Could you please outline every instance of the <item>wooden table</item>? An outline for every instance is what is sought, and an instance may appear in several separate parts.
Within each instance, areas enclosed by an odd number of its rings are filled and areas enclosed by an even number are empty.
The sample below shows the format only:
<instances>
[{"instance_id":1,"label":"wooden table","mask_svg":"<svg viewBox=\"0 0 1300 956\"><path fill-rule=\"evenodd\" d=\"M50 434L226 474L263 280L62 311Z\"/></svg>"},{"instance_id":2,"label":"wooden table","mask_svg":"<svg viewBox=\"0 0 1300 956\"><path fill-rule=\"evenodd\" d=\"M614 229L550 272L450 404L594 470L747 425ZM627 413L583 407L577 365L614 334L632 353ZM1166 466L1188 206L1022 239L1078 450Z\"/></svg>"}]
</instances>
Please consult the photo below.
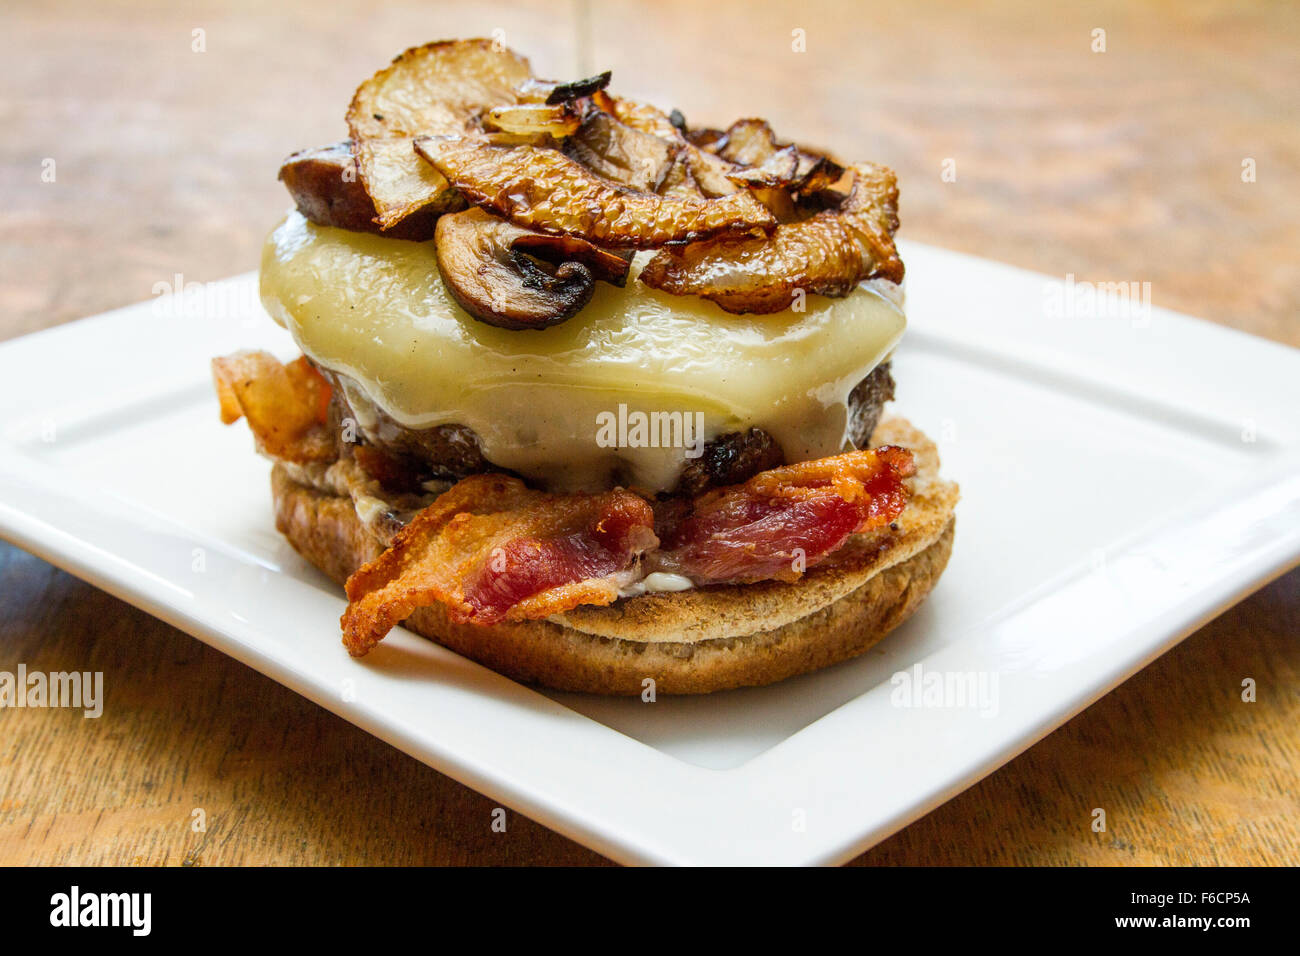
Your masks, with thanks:
<instances>
[{"instance_id":1,"label":"wooden table","mask_svg":"<svg viewBox=\"0 0 1300 956\"><path fill-rule=\"evenodd\" d=\"M1300 347L1300 69L1300 7L1207 3L1110 4L1040 13L1035 2L876 4L807 0L787 5L714 3L434 4L213 2L100 4L82 1L5 7L0 31L5 135L0 146L0 337L10 337L150 297L154 283L214 279L255 267L262 237L286 203L274 170L288 151L341 137L343 112L355 84L408 44L444 36L500 34L546 74L567 78L613 67L618 91L681 107L694 123L762 114L784 135L891 164L901 174L904 235L1079 280L1149 280L1156 303ZM99 721L60 711L0 711L0 863L321 864L591 864L603 858L515 814L505 835L491 831L492 803L176 630L16 549L0 545L0 669L103 670L109 703ZM1300 573L1291 573L1241 603L1009 765L858 859L860 863L1294 863L1300 860L1300 641ZM1091 832L1091 808L1108 808L1108 833ZM1242 678L1257 680L1258 702L1240 702ZM190 827L196 807L207 814L206 833ZM1094 29L1105 30L1106 52L1093 52ZM1242 182L1244 160L1254 159L1255 182ZM41 181L53 158L55 182Z\"/></svg>"}]
</instances>

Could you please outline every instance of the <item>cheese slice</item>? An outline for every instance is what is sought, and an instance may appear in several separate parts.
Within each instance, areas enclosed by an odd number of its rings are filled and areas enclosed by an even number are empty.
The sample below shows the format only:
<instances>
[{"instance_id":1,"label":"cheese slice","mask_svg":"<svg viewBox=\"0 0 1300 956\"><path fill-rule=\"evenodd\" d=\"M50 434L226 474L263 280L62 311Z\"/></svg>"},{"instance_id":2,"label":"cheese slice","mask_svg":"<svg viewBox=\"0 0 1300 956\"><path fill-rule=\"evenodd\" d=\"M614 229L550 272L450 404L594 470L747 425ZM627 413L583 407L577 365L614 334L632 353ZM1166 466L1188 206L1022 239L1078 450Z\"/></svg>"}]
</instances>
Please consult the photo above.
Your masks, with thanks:
<instances>
[{"instance_id":1,"label":"cheese slice","mask_svg":"<svg viewBox=\"0 0 1300 956\"><path fill-rule=\"evenodd\" d=\"M439 277L432 242L416 243L318 226L293 211L268 237L261 260L261 296L267 309L314 362L351 378L365 395L348 394L355 409L369 401L410 429L457 423L475 430L486 459L553 490L605 489L614 482L660 492L672 488L686 460L719 435L758 426L772 434L790 462L822 457L844 451L848 424L847 399L851 389L891 352L903 333L906 319L895 295L867 283L839 300L809 294L804 308L770 315L731 315L703 299L663 294L634 280L648 254L638 256L625 289L599 282L590 304L566 323L544 330L508 331L474 320L453 301Z\"/></svg>"}]
</instances>

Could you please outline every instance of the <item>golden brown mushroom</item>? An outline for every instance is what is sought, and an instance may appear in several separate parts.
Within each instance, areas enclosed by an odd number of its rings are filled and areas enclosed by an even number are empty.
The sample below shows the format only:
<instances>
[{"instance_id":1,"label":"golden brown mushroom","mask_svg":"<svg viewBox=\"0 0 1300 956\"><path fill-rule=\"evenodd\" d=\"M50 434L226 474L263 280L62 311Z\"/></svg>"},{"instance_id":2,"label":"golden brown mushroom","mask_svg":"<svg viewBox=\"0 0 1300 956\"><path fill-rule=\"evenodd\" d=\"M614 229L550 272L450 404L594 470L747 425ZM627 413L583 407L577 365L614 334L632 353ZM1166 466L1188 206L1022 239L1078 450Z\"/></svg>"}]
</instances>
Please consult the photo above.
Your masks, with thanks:
<instances>
[{"instance_id":1,"label":"golden brown mushroom","mask_svg":"<svg viewBox=\"0 0 1300 956\"><path fill-rule=\"evenodd\" d=\"M630 259L573 237L551 235L520 227L477 208L441 217L436 226L435 245L438 264L445 287L466 312L487 324L513 330L546 328L572 318L590 299L597 279L621 286L626 282Z\"/></svg>"},{"instance_id":2,"label":"golden brown mushroom","mask_svg":"<svg viewBox=\"0 0 1300 956\"><path fill-rule=\"evenodd\" d=\"M433 207L424 207L385 231L375 221L375 207L359 178L351 140L299 151L286 158L277 177L283 182L293 198L299 212L316 224L357 231L377 233L392 238L421 241L433 238L437 214ZM457 208L462 204L450 197L444 208Z\"/></svg>"},{"instance_id":3,"label":"golden brown mushroom","mask_svg":"<svg viewBox=\"0 0 1300 956\"><path fill-rule=\"evenodd\" d=\"M518 88L532 77L528 60L488 39L435 42L408 50L357 88L346 117L362 182L375 207L377 221L386 230L418 211L429 207L434 215L459 206L459 199L442 176L414 153L411 141L418 134L461 134L483 108L518 103Z\"/></svg>"},{"instance_id":4,"label":"golden brown mushroom","mask_svg":"<svg viewBox=\"0 0 1300 956\"><path fill-rule=\"evenodd\" d=\"M657 195L623 186L601 178L557 149L498 145L481 136L457 138L417 137L415 147L471 203L489 209L520 225L578 237L609 247L655 248L670 243L754 230L770 231L777 222L767 208L745 190L714 199Z\"/></svg>"},{"instance_id":5,"label":"golden brown mushroom","mask_svg":"<svg viewBox=\"0 0 1300 956\"><path fill-rule=\"evenodd\" d=\"M850 166L853 177L851 191L837 208L823 211L806 220L781 224L768 236L757 238L722 238L663 249L648 262L638 278L648 286L674 294L701 296L734 313L773 313L789 307L799 292L845 297L862 281L877 278L900 284L905 271L892 237L899 224L897 213L898 191L893 170L872 164Z\"/></svg>"}]
</instances>

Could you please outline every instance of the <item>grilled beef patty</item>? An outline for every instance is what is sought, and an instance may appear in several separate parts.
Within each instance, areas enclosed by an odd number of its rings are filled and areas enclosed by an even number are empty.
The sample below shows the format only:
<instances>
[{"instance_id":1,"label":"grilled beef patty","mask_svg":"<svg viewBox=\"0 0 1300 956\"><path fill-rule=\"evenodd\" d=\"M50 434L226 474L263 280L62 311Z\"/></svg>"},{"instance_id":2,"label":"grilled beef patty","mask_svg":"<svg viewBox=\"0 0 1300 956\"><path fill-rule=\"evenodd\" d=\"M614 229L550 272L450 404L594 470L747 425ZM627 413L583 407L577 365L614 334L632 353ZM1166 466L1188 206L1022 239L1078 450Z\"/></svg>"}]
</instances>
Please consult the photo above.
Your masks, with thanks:
<instances>
[{"instance_id":1,"label":"grilled beef patty","mask_svg":"<svg viewBox=\"0 0 1300 956\"><path fill-rule=\"evenodd\" d=\"M502 471L483 456L475 431L465 426L451 424L416 430L401 425L377 407L368 410L371 414L360 417L349 403L337 374L321 369L333 387L330 412L332 430L339 438L339 453L354 458L375 478L393 491L414 491L427 479L456 480L479 472ZM773 437L760 427L723 435L708 443L699 458L687 460L673 494L694 496L710 488L741 483L759 472L788 463ZM855 447L865 447L879 420L884 403L894 398L894 385L888 361L883 362L855 387L848 398L849 436ZM347 422L371 421L369 427L344 428Z\"/></svg>"}]
</instances>

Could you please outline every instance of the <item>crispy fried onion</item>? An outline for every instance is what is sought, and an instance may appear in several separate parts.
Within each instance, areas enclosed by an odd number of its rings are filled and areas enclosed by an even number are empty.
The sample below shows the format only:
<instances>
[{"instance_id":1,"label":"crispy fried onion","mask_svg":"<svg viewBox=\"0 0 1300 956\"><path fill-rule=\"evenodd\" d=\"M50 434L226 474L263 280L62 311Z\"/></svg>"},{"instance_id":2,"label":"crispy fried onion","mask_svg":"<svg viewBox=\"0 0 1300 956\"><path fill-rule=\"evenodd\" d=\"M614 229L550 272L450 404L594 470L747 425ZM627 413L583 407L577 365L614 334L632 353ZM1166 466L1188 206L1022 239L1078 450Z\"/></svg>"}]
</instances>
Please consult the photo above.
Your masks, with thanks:
<instances>
[{"instance_id":1,"label":"crispy fried onion","mask_svg":"<svg viewBox=\"0 0 1300 956\"><path fill-rule=\"evenodd\" d=\"M900 284L905 271L892 237L898 226L897 208L898 192L893 171L870 163L851 166L852 182L849 194L837 208L819 213L807 220L779 225L768 237L720 238L661 250L642 270L639 280L654 288L678 295L697 295L715 302L728 312L772 313L790 307L799 291L834 296L845 296L861 281L878 278Z\"/></svg>"},{"instance_id":2,"label":"crispy fried onion","mask_svg":"<svg viewBox=\"0 0 1300 956\"><path fill-rule=\"evenodd\" d=\"M341 620L345 645L353 656L362 656L414 610L440 602L453 622L489 625L506 620L540 619L584 604L605 605L617 599L621 585L634 573L640 554L656 545L652 510L645 500L622 489L599 495L550 495L528 489L521 481L499 474L484 474L463 479L416 516L379 558L357 570L345 584L350 603Z\"/></svg>"},{"instance_id":3,"label":"crispy fried onion","mask_svg":"<svg viewBox=\"0 0 1300 956\"><path fill-rule=\"evenodd\" d=\"M900 514L909 498L904 479L915 472L911 452L894 445L764 471L745 483L705 493L695 500L671 499L652 508L642 497L620 489L600 495L552 495L530 490L521 481L499 474L474 475L459 482L413 518L379 558L358 570L347 582L348 608L342 618L344 644L359 657L418 608L440 603L453 623L482 625L544 618L584 604L609 605L644 572L658 570L686 575L698 584L796 579L844 545L852 534L884 528Z\"/></svg>"},{"instance_id":4,"label":"crispy fried onion","mask_svg":"<svg viewBox=\"0 0 1300 956\"><path fill-rule=\"evenodd\" d=\"M228 356L213 359L211 365L223 423L231 424L243 417L247 419L259 451L268 456L290 462L306 463L328 461L336 457L336 442L326 426L331 387L305 356L285 365L269 353L262 351L241 351Z\"/></svg>"},{"instance_id":5,"label":"crispy fried onion","mask_svg":"<svg viewBox=\"0 0 1300 956\"><path fill-rule=\"evenodd\" d=\"M646 569L685 575L697 584L751 582L774 579L792 581L842 547L852 534L872 531L886 526L900 515L909 497L903 480L916 471L910 451L897 446L882 446L764 471L743 484L709 491L691 503L671 502L662 506L655 525L662 546L647 557Z\"/></svg>"},{"instance_id":6,"label":"crispy fried onion","mask_svg":"<svg viewBox=\"0 0 1300 956\"><path fill-rule=\"evenodd\" d=\"M723 234L772 229L777 223L771 213L746 190L713 199L688 196L662 196L629 188L602 178L558 150L525 145L502 146L480 137L443 138L417 137L416 149L470 201L518 224L550 232L574 235L605 246L647 248Z\"/></svg>"},{"instance_id":7,"label":"crispy fried onion","mask_svg":"<svg viewBox=\"0 0 1300 956\"><path fill-rule=\"evenodd\" d=\"M432 206L437 212L461 208L462 202L443 177L415 154L411 145L416 135L454 135L464 133L470 121L486 107L517 104L517 89L532 77L528 60L490 40L475 39L432 43L407 50L357 89L346 116L362 183L375 206L377 223L387 230L419 210Z\"/></svg>"}]
</instances>

